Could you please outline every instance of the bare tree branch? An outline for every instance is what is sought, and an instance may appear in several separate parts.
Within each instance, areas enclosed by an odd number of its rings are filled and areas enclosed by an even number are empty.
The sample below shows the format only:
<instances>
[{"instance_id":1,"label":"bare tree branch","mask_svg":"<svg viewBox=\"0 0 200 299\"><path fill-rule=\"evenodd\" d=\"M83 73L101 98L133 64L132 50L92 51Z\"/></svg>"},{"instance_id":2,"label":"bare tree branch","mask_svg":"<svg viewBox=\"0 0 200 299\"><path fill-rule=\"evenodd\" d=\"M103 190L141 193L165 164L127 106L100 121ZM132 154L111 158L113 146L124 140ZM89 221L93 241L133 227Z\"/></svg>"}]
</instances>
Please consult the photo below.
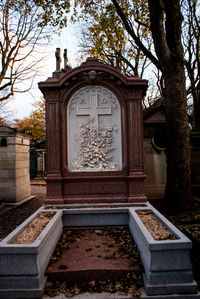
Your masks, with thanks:
<instances>
[{"instance_id":1,"label":"bare tree branch","mask_svg":"<svg viewBox=\"0 0 200 299\"><path fill-rule=\"evenodd\" d=\"M43 21L44 11L41 5L45 5L46 0L40 0L40 4L37 0L32 1L28 0L24 1L19 1L1 0L0 9L0 54L1 58L0 63L0 101L6 100L14 94L14 92L21 92L29 90L32 85L29 81L29 88L26 84L21 84L21 90L19 87L22 82L34 77L41 60L42 52L36 59L33 55L39 47L40 42L44 42L46 37L50 32L50 28L45 25L41 25ZM63 1L61 0L54 0L56 4ZM52 5L51 3L51 8L46 8L51 12Z\"/></svg>"},{"instance_id":2,"label":"bare tree branch","mask_svg":"<svg viewBox=\"0 0 200 299\"><path fill-rule=\"evenodd\" d=\"M112 2L114 5L119 16L120 16L122 23L123 21L124 26L137 45L143 52L152 62L156 67L160 68L160 64L156 57L152 55L152 54L145 46L137 36L135 33L133 28L131 24L126 17L123 12L120 6L117 1L118 0L112 0Z\"/></svg>"}]
</instances>

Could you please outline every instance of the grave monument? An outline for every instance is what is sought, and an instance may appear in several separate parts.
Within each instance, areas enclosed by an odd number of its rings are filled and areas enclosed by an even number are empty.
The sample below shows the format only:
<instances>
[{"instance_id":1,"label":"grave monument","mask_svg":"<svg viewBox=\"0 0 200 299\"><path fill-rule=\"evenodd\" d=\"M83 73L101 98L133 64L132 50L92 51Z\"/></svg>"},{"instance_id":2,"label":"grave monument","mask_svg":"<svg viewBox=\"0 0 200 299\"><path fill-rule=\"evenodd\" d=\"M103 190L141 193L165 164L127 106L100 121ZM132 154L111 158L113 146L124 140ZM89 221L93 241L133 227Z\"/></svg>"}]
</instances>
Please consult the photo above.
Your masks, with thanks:
<instances>
[{"instance_id":1,"label":"grave monument","mask_svg":"<svg viewBox=\"0 0 200 299\"><path fill-rule=\"evenodd\" d=\"M29 159L30 141L30 137L16 130L18 129L5 126L0 126L0 190L1 188L0 201L4 204L10 204L14 205L20 204L27 200L31 198L30 176L29 173Z\"/></svg>"},{"instance_id":2,"label":"grave monument","mask_svg":"<svg viewBox=\"0 0 200 299\"><path fill-rule=\"evenodd\" d=\"M143 168L143 141L142 110L141 101L145 94L147 87L147 81L134 76L128 77L115 68L102 63L95 57L89 58L78 67L73 69L68 66L66 51L64 53L64 69L60 70L60 51L59 47L56 51L56 70L51 78L39 83L39 88L43 93L46 100L46 128L47 150L47 194L46 203L55 204L93 202L142 202L147 200L144 191L144 182L145 176Z\"/></svg>"}]
</instances>

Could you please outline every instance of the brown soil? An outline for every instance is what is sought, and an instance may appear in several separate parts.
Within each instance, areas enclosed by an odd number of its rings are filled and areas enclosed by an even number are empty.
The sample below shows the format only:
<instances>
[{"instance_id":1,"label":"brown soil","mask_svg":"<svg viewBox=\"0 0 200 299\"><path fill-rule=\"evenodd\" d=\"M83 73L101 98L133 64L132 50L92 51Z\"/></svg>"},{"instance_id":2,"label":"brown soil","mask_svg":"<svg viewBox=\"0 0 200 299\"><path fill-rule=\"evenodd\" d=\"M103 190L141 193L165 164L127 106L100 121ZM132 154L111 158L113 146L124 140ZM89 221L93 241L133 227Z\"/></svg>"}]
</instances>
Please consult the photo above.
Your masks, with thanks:
<instances>
[{"instance_id":1,"label":"brown soil","mask_svg":"<svg viewBox=\"0 0 200 299\"><path fill-rule=\"evenodd\" d=\"M166 240L171 239L175 240L176 238L176 237L172 235L170 231L160 222L150 210L146 210L142 211L137 211L137 213L145 226L155 240Z\"/></svg>"},{"instance_id":2,"label":"brown soil","mask_svg":"<svg viewBox=\"0 0 200 299\"><path fill-rule=\"evenodd\" d=\"M31 200L30 200L23 204L19 206L13 208L5 212L0 215L0 241L4 238L18 226L24 221L37 210L41 207L46 196L45 194L37 194L35 198Z\"/></svg>"},{"instance_id":3,"label":"brown soil","mask_svg":"<svg viewBox=\"0 0 200 299\"><path fill-rule=\"evenodd\" d=\"M46 226L49 222L55 213L40 212L37 217L33 219L29 225L22 231L14 241L13 243L16 244L31 244L35 241L42 231Z\"/></svg>"}]
</instances>

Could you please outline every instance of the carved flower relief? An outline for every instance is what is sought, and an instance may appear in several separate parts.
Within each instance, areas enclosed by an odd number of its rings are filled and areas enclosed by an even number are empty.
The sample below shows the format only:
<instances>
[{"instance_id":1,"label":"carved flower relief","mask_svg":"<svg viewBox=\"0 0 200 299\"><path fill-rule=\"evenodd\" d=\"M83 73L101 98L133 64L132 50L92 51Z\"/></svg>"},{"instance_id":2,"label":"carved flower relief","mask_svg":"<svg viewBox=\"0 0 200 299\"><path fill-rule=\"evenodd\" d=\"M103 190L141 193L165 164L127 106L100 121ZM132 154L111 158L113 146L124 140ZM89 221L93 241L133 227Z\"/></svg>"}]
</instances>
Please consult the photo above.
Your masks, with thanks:
<instances>
[{"instance_id":1,"label":"carved flower relief","mask_svg":"<svg viewBox=\"0 0 200 299\"><path fill-rule=\"evenodd\" d=\"M69 101L68 112L68 128L72 127L68 132L68 153L69 169L72 171L83 171L118 170L122 169L121 140L121 110L117 99L114 94L107 89L101 86L92 86L84 87L75 93ZM95 111L95 106L96 108L96 114ZM91 74L91 76L96 74Z\"/></svg>"},{"instance_id":2,"label":"carved flower relief","mask_svg":"<svg viewBox=\"0 0 200 299\"><path fill-rule=\"evenodd\" d=\"M70 104L69 109L69 113L73 110L75 109L76 103L77 105L76 99L73 99Z\"/></svg>"},{"instance_id":3,"label":"carved flower relief","mask_svg":"<svg viewBox=\"0 0 200 299\"><path fill-rule=\"evenodd\" d=\"M113 141L113 128L111 127L107 128L99 129L92 127L92 129L88 123L86 124L81 124L80 136L79 140L80 146L80 151L81 152L77 153L78 158L72 162L72 169L77 170L92 170L90 169L104 170L109 169L114 170L118 170L119 166L113 163L112 151L115 149L112 145Z\"/></svg>"}]
</instances>

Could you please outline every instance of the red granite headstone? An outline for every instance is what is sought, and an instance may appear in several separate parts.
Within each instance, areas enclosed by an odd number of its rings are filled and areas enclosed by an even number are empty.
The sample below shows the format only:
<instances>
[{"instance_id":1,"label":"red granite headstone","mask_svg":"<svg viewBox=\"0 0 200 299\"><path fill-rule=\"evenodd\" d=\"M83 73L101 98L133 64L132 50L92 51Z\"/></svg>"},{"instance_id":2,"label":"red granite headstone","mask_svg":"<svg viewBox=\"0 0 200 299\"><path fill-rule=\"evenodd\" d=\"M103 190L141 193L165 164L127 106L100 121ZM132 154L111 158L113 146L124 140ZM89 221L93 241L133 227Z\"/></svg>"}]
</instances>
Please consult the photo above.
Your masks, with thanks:
<instances>
[{"instance_id":1,"label":"red granite headstone","mask_svg":"<svg viewBox=\"0 0 200 299\"><path fill-rule=\"evenodd\" d=\"M138 202L147 201L144 193L143 146L142 111L141 101L147 89L147 81L134 76L128 77L115 68L105 65L96 58L89 58L81 66L73 69L67 67L61 72L58 67L52 78L38 84L46 100L46 128L47 150L47 194L46 203L59 204L67 203L102 202Z\"/></svg>"}]
</instances>

